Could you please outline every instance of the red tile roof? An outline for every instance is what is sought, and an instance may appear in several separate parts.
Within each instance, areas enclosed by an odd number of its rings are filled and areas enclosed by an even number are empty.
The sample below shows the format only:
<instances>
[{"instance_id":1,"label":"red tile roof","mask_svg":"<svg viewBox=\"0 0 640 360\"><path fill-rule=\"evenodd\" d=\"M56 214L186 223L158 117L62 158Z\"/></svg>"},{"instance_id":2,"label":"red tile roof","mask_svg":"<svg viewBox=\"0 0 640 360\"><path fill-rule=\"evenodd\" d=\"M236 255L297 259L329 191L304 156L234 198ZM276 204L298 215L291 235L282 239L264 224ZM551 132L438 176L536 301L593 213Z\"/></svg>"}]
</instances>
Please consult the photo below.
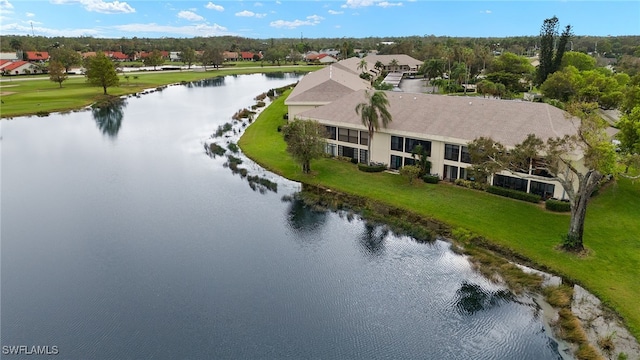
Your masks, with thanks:
<instances>
[{"instance_id":1,"label":"red tile roof","mask_svg":"<svg viewBox=\"0 0 640 360\"><path fill-rule=\"evenodd\" d=\"M30 51L26 51L27 56L27 60L32 61L44 60L48 60L49 56L48 52Z\"/></svg>"},{"instance_id":2,"label":"red tile roof","mask_svg":"<svg viewBox=\"0 0 640 360\"><path fill-rule=\"evenodd\" d=\"M16 61L2 68L2 70L6 71L10 71L18 68L26 64L30 64L29 63L28 61Z\"/></svg>"}]
</instances>

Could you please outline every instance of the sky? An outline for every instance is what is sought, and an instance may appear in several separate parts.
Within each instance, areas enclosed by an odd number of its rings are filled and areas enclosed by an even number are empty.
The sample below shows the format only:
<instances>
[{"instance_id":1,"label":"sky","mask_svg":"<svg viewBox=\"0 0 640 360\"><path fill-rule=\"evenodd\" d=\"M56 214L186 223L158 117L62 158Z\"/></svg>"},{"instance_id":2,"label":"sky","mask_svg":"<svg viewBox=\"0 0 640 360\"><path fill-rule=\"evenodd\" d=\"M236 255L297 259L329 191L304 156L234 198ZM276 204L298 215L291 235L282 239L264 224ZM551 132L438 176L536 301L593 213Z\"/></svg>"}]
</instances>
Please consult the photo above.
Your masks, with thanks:
<instances>
[{"instance_id":1,"label":"sky","mask_svg":"<svg viewBox=\"0 0 640 360\"><path fill-rule=\"evenodd\" d=\"M538 36L543 20L557 15L561 28L571 24L575 35L609 36L640 35L640 1L517 0L485 1L375 0L279 0L241 1L133 0L0 0L0 35L23 35L79 37L88 36L99 38L166 37L183 38L228 35L258 39L281 38L351 38L421 36L484 37Z\"/></svg>"}]
</instances>

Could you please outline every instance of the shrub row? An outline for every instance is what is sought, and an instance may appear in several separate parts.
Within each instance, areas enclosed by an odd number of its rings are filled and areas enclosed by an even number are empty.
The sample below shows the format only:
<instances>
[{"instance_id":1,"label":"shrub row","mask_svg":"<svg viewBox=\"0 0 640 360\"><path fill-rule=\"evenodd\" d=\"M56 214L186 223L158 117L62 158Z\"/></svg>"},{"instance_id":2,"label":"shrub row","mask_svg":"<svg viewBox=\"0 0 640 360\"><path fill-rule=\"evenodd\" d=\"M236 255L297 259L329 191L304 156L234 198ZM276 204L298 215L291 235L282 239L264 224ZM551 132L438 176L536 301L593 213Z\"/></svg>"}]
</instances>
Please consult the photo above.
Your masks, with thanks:
<instances>
[{"instance_id":1,"label":"shrub row","mask_svg":"<svg viewBox=\"0 0 640 360\"><path fill-rule=\"evenodd\" d=\"M456 179L453 184L460 186L471 189L480 190L486 190L489 184L485 183L479 182L462 179Z\"/></svg>"},{"instance_id":2,"label":"shrub row","mask_svg":"<svg viewBox=\"0 0 640 360\"><path fill-rule=\"evenodd\" d=\"M379 164L369 165L361 163L358 164L358 168L360 171L367 172L381 172L386 170L388 165L384 164Z\"/></svg>"},{"instance_id":3,"label":"shrub row","mask_svg":"<svg viewBox=\"0 0 640 360\"><path fill-rule=\"evenodd\" d=\"M565 201L556 200L552 199L548 199L545 203L545 208L550 211L559 212L568 212L571 210L569 202Z\"/></svg>"},{"instance_id":4,"label":"shrub row","mask_svg":"<svg viewBox=\"0 0 640 360\"><path fill-rule=\"evenodd\" d=\"M434 175L431 175L427 174L422 177L422 180L426 183L437 184L439 181L440 180L438 176Z\"/></svg>"},{"instance_id":5,"label":"shrub row","mask_svg":"<svg viewBox=\"0 0 640 360\"><path fill-rule=\"evenodd\" d=\"M486 191L490 193L498 195L516 199L530 202L537 203L541 201L541 196L511 189L494 186L489 186Z\"/></svg>"}]
</instances>

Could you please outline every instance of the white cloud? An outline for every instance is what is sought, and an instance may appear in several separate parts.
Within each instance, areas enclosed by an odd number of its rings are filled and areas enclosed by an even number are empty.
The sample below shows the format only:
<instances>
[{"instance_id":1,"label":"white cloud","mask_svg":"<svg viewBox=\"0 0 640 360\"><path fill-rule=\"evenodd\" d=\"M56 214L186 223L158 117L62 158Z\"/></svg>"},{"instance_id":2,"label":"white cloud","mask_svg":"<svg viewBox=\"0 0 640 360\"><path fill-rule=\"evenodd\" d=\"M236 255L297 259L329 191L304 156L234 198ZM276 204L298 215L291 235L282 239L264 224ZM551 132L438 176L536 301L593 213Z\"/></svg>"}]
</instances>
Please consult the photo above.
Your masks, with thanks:
<instances>
[{"instance_id":1,"label":"white cloud","mask_svg":"<svg viewBox=\"0 0 640 360\"><path fill-rule=\"evenodd\" d=\"M262 18L266 16L266 14L265 13L259 14L261 13L255 13L251 11L245 10L244 11L235 13L235 16L244 17L251 17Z\"/></svg>"},{"instance_id":2,"label":"white cloud","mask_svg":"<svg viewBox=\"0 0 640 360\"><path fill-rule=\"evenodd\" d=\"M347 0L346 3L341 6L343 8L352 8L367 7L373 5L374 5L375 1L373 0Z\"/></svg>"},{"instance_id":3,"label":"white cloud","mask_svg":"<svg viewBox=\"0 0 640 360\"><path fill-rule=\"evenodd\" d=\"M26 12L25 15L25 16L30 17L35 17L35 14L30 12Z\"/></svg>"},{"instance_id":4,"label":"white cloud","mask_svg":"<svg viewBox=\"0 0 640 360\"><path fill-rule=\"evenodd\" d=\"M113 29L124 32L131 32L132 34L149 33L156 33L187 36L207 36L230 35L234 35L228 32L226 27L221 26L217 24L210 25L208 24L202 24L182 26L181 27L164 25L160 25L153 23L146 24L131 24L112 26Z\"/></svg>"},{"instance_id":5,"label":"white cloud","mask_svg":"<svg viewBox=\"0 0 640 360\"><path fill-rule=\"evenodd\" d=\"M99 35L99 31L95 29L52 29L41 27L34 27L33 32L38 35L54 37L70 37L93 36ZM0 27L0 32L4 34L28 35L32 34L32 30L31 26L21 25L16 23L8 24L3 23Z\"/></svg>"},{"instance_id":6,"label":"white cloud","mask_svg":"<svg viewBox=\"0 0 640 360\"><path fill-rule=\"evenodd\" d=\"M484 10L479 12L482 12L480 13L490 14L493 12L490 10Z\"/></svg>"},{"instance_id":7,"label":"white cloud","mask_svg":"<svg viewBox=\"0 0 640 360\"><path fill-rule=\"evenodd\" d=\"M395 3L391 3L386 1L383 1L378 3L375 5L385 8L390 7L401 6L403 5L402 2Z\"/></svg>"},{"instance_id":8,"label":"white cloud","mask_svg":"<svg viewBox=\"0 0 640 360\"><path fill-rule=\"evenodd\" d=\"M394 3L386 1L378 0L347 0L345 4L341 5L342 8L356 8L374 6L385 7L383 8L398 6L403 6L402 2L398 2Z\"/></svg>"},{"instance_id":9,"label":"white cloud","mask_svg":"<svg viewBox=\"0 0 640 360\"><path fill-rule=\"evenodd\" d=\"M0 13L5 14L12 14L13 12L13 5L7 0L0 0Z\"/></svg>"},{"instance_id":10,"label":"white cloud","mask_svg":"<svg viewBox=\"0 0 640 360\"><path fill-rule=\"evenodd\" d=\"M305 18L308 20L299 20L297 19L293 21L278 20L270 23L270 27L280 28L284 28L293 29L302 26L314 26L320 23L320 21L324 19L323 17L316 15L312 15Z\"/></svg>"},{"instance_id":11,"label":"white cloud","mask_svg":"<svg viewBox=\"0 0 640 360\"><path fill-rule=\"evenodd\" d=\"M224 11L224 7L220 5L217 5L211 2L204 6L208 9L219 11L221 12Z\"/></svg>"},{"instance_id":12,"label":"white cloud","mask_svg":"<svg viewBox=\"0 0 640 360\"><path fill-rule=\"evenodd\" d=\"M339 15L344 13L344 11L328 10L328 13L332 15Z\"/></svg>"},{"instance_id":13,"label":"white cloud","mask_svg":"<svg viewBox=\"0 0 640 360\"><path fill-rule=\"evenodd\" d=\"M29 20L30 21L23 20L22 23L24 24L28 24L29 26L34 25L40 25L44 24L42 22Z\"/></svg>"},{"instance_id":14,"label":"white cloud","mask_svg":"<svg viewBox=\"0 0 640 360\"><path fill-rule=\"evenodd\" d=\"M180 18L185 19L189 21L203 21L204 19L203 17L191 11L181 11L176 15Z\"/></svg>"},{"instance_id":15,"label":"white cloud","mask_svg":"<svg viewBox=\"0 0 640 360\"><path fill-rule=\"evenodd\" d=\"M278 5L282 4L281 1L277 0L274 2Z\"/></svg>"},{"instance_id":16,"label":"white cloud","mask_svg":"<svg viewBox=\"0 0 640 360\"><path fill-rule=\"evenodd\" d=\"M264 4L260 2L257 2L255 3L254 4L255 7L260 7L264 5Z\"/></svg>"},{"instance_id":17,"label":"white cloud","mask_svg":"<svg viewBox=\"0 0 640 360\"><path fill-rule=\"evenodd\" d=\"M135 9L125 2L121 2L117 0L111 2L107 2L103 0L51 0L51 3L56 4L81 4L87 11L107 14L128 13L134 13Z\"/></svg>"}]
</instances>

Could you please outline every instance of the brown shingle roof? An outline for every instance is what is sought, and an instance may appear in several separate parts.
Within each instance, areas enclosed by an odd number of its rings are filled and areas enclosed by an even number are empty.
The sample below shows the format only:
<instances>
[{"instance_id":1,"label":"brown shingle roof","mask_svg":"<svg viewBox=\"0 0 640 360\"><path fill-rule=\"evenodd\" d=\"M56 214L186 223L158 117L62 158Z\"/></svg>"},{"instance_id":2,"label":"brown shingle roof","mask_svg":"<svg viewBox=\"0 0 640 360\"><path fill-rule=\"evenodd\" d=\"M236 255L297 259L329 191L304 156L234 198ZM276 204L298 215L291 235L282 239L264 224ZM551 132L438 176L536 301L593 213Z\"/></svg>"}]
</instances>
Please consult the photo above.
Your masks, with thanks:
<instances>
[{"instance_id":1,"label":"brown shingle roof","mask_svg":"<svg viewBox=\"0 0 640 360\"><path fill-rule=\"evenodd\" d=\"M285 102L288 105L298 102L305 102L320 103L331 102L360 89L366 89L370 87L369 83L355 75L332 65L308 74L303 77Z\"/></svg>"},{"instance_id":2,"label":"brown shingle roof","mask_svg":"<svg viewBox=\"0 0 640 360\"><path fill-rule=\"evenodd\" d=\"M543 139L561 137L567 134L575 134L579 120L566 118L564 111L547 104L508 100L487 99L474 97L465 97L393 92L385 92L389 101L389 110L393 119L387 128L397 133L417 133L432 138L437 137L445 141L465 143L481 136L490 137L507 146L513 146L523 141L527 135L532 133ZM342 122L363 128L360 117L355 112L356 105L365 101L365 91L361 90L345 96L329 104L297 114L300 118Z\"/></svg>"}]
</instances>

